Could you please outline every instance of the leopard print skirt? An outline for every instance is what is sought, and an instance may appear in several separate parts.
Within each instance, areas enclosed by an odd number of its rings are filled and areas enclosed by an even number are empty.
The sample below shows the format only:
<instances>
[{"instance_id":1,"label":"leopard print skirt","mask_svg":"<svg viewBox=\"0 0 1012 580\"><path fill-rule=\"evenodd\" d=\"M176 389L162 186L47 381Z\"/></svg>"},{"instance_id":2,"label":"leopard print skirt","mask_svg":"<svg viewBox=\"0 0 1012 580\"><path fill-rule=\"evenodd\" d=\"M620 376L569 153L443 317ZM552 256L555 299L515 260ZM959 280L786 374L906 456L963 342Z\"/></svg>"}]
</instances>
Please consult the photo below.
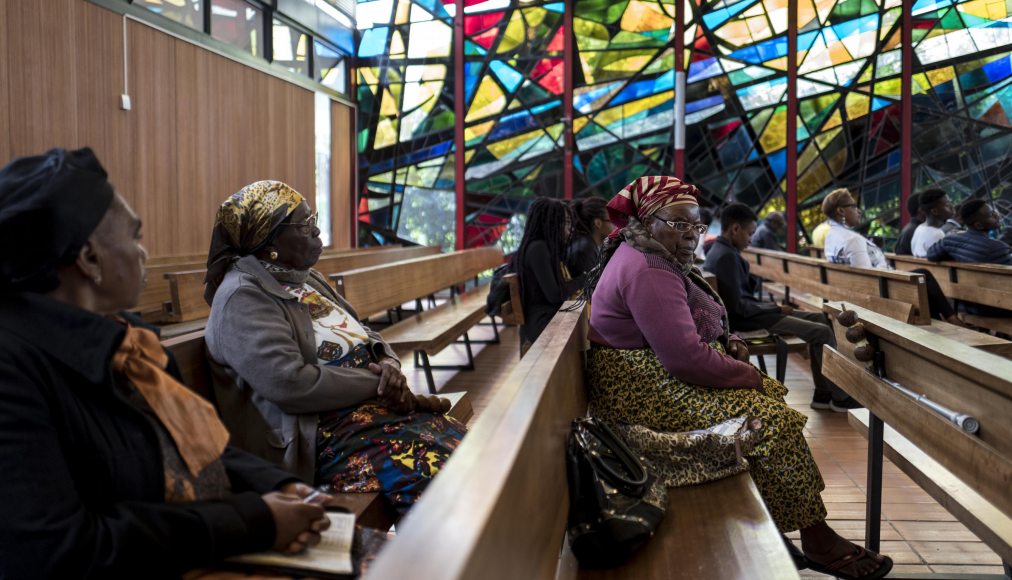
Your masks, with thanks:
<instances>
[{"instance_id":1,"label":"leopard print skirt","mask_svg":"<svg viewBox=\"0 0 1012 580\"><path fill-rule=\"evenodd\" d=\"M660 432L680 432L701 430L741 416L757 417L763 424L760 441L745 452L753 478L780 531L784 533L804 528L825 520L827 513L820 496L825 484L802 433L807 416L787 406L784 400L787 390L784 385L764 374L761 389L719 389L702 387L684 382L670 375L651 349L616 349L593 345L590 351L588 362L590 414L614 425L638 425ZM718 342L711 347L724 351Z\"/></svg>"}]
</instances>

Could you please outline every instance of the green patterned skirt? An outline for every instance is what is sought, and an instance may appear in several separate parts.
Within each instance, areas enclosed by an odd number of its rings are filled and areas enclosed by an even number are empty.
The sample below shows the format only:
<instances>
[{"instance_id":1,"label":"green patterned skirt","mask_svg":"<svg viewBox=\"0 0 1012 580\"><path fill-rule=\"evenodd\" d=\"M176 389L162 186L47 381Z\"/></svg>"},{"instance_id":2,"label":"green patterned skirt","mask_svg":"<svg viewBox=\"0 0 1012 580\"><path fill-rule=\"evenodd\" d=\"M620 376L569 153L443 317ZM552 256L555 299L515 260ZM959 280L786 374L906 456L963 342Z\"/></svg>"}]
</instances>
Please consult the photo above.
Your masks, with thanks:
<instances>
[{"instance_id":1,"label":"green patterned skirt","mask_svg":"<svg viewBox=\"0 0 1012 580\"><path fill-rule=\"evenodd\" d=\"M780 531L785 533L807 527L825 520L827 513L820 495L825 485L803 434L807 416L787 406L784 400L787 390L784 385L764 374L762 389L722 389L701 387L680 381L669 374L651 349L614 349L596 345L591 348L588 362L590 411L593 416L612 423L639 425L658 431L677 432L700 430L740 416L755 416L763 422L761 440L746 453L752 476ZM722 351L720 344L710 345Z\"/></svg>"}]
</instances>

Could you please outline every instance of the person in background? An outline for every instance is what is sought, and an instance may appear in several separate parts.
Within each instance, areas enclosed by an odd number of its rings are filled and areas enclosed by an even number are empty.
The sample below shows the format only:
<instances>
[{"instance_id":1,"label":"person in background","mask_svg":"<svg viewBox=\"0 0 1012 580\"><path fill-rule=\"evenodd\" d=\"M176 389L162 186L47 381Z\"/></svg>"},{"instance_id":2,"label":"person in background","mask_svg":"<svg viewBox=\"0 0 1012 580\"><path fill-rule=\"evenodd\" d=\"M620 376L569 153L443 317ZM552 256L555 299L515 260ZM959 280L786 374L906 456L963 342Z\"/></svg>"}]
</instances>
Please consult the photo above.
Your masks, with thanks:
<instances>
[{"instance_id":1,"label":"person in background","mask_svg":"<svg viewBox=\"0 0 1012 580\"><path fill-rule=\"evenodd\" d=\"M813 248L823 249L825 245L825 240L830 228L828 221L823 221L814 228L811 234L811 244Z\"/></svg>"},{"instance_id":2,"label":"person in background","mask_svg":"<svg viewBox=\"0 0 1012 580\"><path fill-rule=\"evenodd\" d=\"M898 238L893 252L898 255L911 255L911 243L917 227L923 223L926 219L925 211L920 204L920 194L914 194L911 195L907 202L907 207L910 220L907 225L903 227Z\"/></svg>"},{"instance_id":3,"label":"person in background","mask_svg":"<svg viewBox=\"0 0 1012 580\"><path fill-rule=\"evenodd\" d=\"M577 277L592 269L597 264L599 257L599 250L604 240L613 228L606 210L606 201L598 197L574 199L570 206L575 217L572 238L566 250L565 263L571 275Z\"/></svg>"},{"instance_id":4,"label":"person in background","mask_svg":"<svg viewBox=\"0 0 1012 580\"><path fill-rule=\"evenodd\" d=\"M823 200L822 209L832 226L826 240L825 257L830 262L858 267L891 270L885 256L879 247L853 229L861 223L862 213L855 197L847 189L840 189L833 192ZM911 272L924 275L931 316L960 326L964 325L931 272L925 269L916 269Z\"/></svg>"},{"instance_id":5,"label":"person in background","mask_svg":"<svg viewBox=\"0 0 1012 580\"><path fill-rule=\"evenodd\" d=\"M748 364L748 346L730 332L721 299L694 268L694 251L706 229L699 216L697 188L669 176L642 177L625 187L607 204L614 223L619 227L602 248L602 269L595 271L587 285L593 301L588 332L591 347L587 357L589 414L612 424L633 425L650 430L659 441L673 433L704 429L739 416L757 417L763 424L761 444L747 454L750 473L778 529L784 534L799 529L803 554L796 554L800 565L844 579L884 577L892 567L891 559L856 546L837 534L826 522L827 511L820 495L825 485L804 435L805 415L785 404L786 387ZM732 551L741 548L732 542L725 549ZM721 248L719 240L709 255Z\"/></svg>"},{"instance_id":6,"label":"person in background","mask_svg":"<svg viewBox=\"0 0 1012 580\"><path fill-rule=\"evenodd\" d=\"M928 249L927 258L933 261L941 261L950 260L962 262L1012 265L1012 250L1007 243L989 237L989 232L998 227L998 215L984 199L972 199L963 203L961 209L962 222L967 225L967 231L954 235L947 235Z\"/></svg>"},{"instance_id":7,"label":"person in background","mask_svg":"<svg viewBox=\"0 0 1012 580\"><path fill-rule=\"evenodd\" d=\"M961 214L962 206L964 204L956 204L953 215L946 220L941 229L946 236L966 231L966 226Z\"/></svg>"},{"instance_id":8,"label":"person in background","mask_svg":"<svg viewBox=\"0 0 1012 580\"><path fill-rule=\"evenodd\" d=\"M318 542L328 523L322 507L302 502L313 490L295 476L228 445L229 435L210 404L183 385L173 359L162 347L154 330L125 312L136 306L145 281L146 252L141 243L141 220L107 180L107 174L90 149L53 149L42 155L17 159L0 170L0 275L0 513L0 578L177 578L189 569L218 565L225 557L271 549L293 553Z\"/></svg>"},{"instance_id":9,"label":"person in background","mask_svg":"<svg viewBox=\"0 0 1012 580\"><path fill-rule=\"evenodd\" d=\"M399 359L382 337L360 321L356 312L313 267L323 251L315 216L305 199L291 187L278 181L257 181L232 194L218 209L209 249L205 299L211 307L204 335L213 376L215 397L224 420L233 433L236 445L282 466L303 478L345 493L380 493L401 516L411 508L463 438L466 428L450 416L416 410L417 401L401 371Z\"/></svg>"},{"instance_id":10,"label":"person in background","mask_svg":"<svg viewBox=\"0 0 1012 580\"><path fill-rule=\"evenodd\" d=\"M914 257L925 258L928 250L933 244L945 237L941 227L954 213L951 201L945 192L939 189L931 189L921 193L919 200L919 204L926 216L926 221L918 226L911 241L911 252Z\"/></svg>"},{"instance_id":11,"label":"person in background","mask_svg":"<svg viewBox=\"0 0 1012 580\"><path fill-rule=\"evenodd\" d=\"M751 246L763 249L783 251L783 247L778 241L777 236L787 230L786 221L782 212L770 212L766 216L763 222L757 229L751 240Z\"/></svg>"},{"instance_id":12,"label":"person in background","mask_svg":"<svg viewBox=\"0 0 1012 580\"><path fill-rule=\"evenodd\" d=\"M572 279L564 265L566 244L570 234L572 214L564 202L550 198L540 197L533 201L528 210L524 234L514 258L514 264L521 290L521 296L525 322L520 328L522 351L536 340L565 301L582 287L585 274Z\"/></svg>"},{"instance_id":13,"label":"person in background","mask_svg":"<svg viewBox=\"0 0 1012 580\"><path fill-rule=\"evenodd\" d=\"M836 338L823 313L795 311L792 307L758 300L755 296L758 280L750 274L748 262L741 256L741 251L747 247L756 230L756 214L744 204L735 203L724 208L721 215L722 234L708 254L703 269L714 274L717 278L719 294L727 310L732 331L747 331L764 329L772 333L795 335L809 344L811 369L815 392L811 406L816 409L831 409L837 412L843 412L861 405L821 375L823 345L836 346Z\"/></svg>"},{"instance_id":14,"label":"person in background","mask_svg":"<svg viewBox=\"0 0 1012 580\"><path fill-rule=\"evenodd\" d=\"M705 255L716 239L717 235L711 231L715 229L712 224L714 217L714 212L711 208L700 207L700 217L701 223L709 228L707 233L702 237L696 247L695 252L696 258L699 263L705 261Z\"/></svg>"}]
</instances>

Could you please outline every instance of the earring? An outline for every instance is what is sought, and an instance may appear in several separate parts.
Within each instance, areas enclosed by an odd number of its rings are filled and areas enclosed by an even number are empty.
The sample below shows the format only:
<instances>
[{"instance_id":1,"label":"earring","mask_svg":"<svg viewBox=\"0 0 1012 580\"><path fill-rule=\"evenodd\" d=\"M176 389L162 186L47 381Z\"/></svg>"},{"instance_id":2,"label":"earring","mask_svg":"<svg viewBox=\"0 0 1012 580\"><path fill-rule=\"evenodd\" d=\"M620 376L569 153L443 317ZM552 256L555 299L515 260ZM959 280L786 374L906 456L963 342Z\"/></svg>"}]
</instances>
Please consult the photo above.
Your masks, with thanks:
<instances>
[{"instance_id":1,"label":"earring","mask_svg":"<svg viewBox=\"0 0 1012 580\"><path fill-rule=\"evenodd\" d=\"M101 274L95 274L92 279L93 279L93 283L97 286L101 285L101 283L102 279Z\"/></svg>"},{"instance_id":2,"label":"earring","mask_svg":"<svg viewBox=\"0 0 1012 580\"><path fill-rule=\"evenodd\" d=\"M847 225L847 221L846 216L842 216L841 219L841 224L845 226Z\"/></svg>"},{"instance_id":3,"label":"earring","mask_svg":"<svg viewBox=\"0 0 1012 580\"><path fill-rule=\"evenodd\" d=\"M277 260L278 256L278 252L273 250L269 253L270 260Z\"/></svg>"}]
</instances>

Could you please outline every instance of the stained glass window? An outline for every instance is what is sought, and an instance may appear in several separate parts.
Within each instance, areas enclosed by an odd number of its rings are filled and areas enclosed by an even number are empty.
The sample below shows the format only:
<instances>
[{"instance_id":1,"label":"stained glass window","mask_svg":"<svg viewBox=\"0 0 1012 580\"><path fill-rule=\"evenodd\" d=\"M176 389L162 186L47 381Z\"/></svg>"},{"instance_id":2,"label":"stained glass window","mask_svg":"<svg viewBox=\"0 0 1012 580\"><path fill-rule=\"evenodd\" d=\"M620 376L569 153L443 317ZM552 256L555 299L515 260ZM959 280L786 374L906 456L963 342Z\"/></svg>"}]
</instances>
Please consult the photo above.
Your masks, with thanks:
<instances>
[{"instance_id":1,"label":"stained glass window","mask_svg":"<svg viewBox=\"0 0 1012 580\"><path fill-rule=\"evenodd\" d=\"M788 95L788 0L576 0L567 3L536 0L466 0L464 14L464 103L453 102L453 0L371 0L358 3L359 55L367 65L359 70L361 168L367 184L361 198L362 219L391 232L403 232L397 213L407 186L432 190L437 197L454 188L453 131L455 122L463 123L466 167L466 245L500 243L506 248L532 195L562 196L564 119L572 117L574 194L609 197L638 175L672 172L675 75L674 24L677 9L684 23L686 175L714 206L739 200L763 212L786 207L788 155L797 160L796 191L800 219L806 231L822 220L820 201L832 188L847 187L859 195L871 222L870 234L893 236L899 213L901 154L902 1L898 0L797 0L797 93ZM1006 3L987 0L917 0L913 4L912 143L914 190L942 186L957 200L970 196L1012 199L1007 183L1012 177L1012 15ZM788 104L796 106L796 151L787 151ZM573 75L573 111L564 110L565 75ZM563 49L567 33L575 45L572 71L565 67ZM563 26L566 9L572 9L572 31Z\"/></svg>"}]
</instances>

